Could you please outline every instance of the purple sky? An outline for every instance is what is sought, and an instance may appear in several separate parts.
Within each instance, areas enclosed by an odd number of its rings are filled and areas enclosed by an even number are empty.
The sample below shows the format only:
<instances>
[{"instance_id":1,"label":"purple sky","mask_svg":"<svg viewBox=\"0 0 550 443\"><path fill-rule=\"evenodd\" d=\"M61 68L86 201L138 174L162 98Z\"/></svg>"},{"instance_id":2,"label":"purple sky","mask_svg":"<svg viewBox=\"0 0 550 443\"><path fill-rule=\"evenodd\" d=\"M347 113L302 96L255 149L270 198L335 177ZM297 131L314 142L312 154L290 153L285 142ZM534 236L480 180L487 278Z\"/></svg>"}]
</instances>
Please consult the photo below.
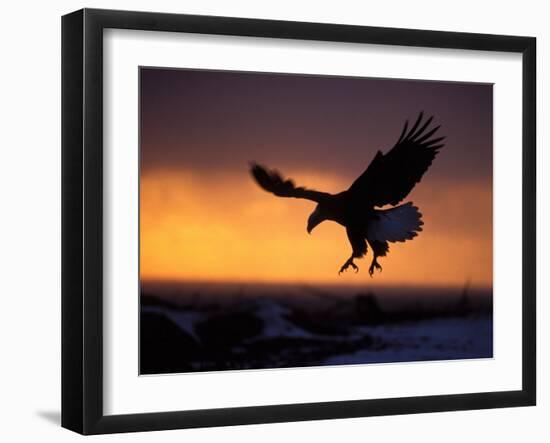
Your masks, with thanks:
<instances>
[{"instance_id":1,"label":"purple sky","mask_svg":"<svg viewBox=\"0 0 550 443\"><path fill-rule=\"evenodd\" d=\"M430 170L430 177L464 181L489 179L492 174L492 85L484 84L276 74L141 68L141 144L142 171L146 173L157 168L189 168L215 172L220 169L237 171L244 170L251 159L284 170L285 166L292 165L294 169L325 171L353 179L362 172L378 149L386 151L393 146L406 119L414 120L421 110L434 117L434 122L442 125L441 135L447 135L447 141L437 160L437 167Z\"/></svg>"}]
</instances>

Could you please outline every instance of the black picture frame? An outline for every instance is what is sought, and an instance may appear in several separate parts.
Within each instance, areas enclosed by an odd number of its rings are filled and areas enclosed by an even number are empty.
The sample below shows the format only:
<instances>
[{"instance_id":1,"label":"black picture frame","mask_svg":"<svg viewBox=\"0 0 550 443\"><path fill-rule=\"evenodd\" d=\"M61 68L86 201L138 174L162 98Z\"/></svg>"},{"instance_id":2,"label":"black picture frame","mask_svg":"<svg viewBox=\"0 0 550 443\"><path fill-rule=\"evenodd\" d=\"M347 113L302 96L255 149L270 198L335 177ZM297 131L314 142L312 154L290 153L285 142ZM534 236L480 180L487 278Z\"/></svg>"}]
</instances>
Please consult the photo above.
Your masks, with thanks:
<instances>
[{"instance_id":1,"label":"black picture frame","mask_svg":"<svg viewBox=\"0 0 550 443\"><path fill-rule=\"evenodd\" d=\"M536 397L536 138L536 38L526 37L371 27L207 16L83 9L64 16L62 20L62 426L83 434L91 434L311 420L535 405ZM212 34L375 44L522 53L523 76L522 119L523 187L522 282L522 390L513 391L310 403L120 415L105 415L103 411L103 301L102 297L103 241L103 87L103 30L108 28Z\"/></svg>"}]
</instances>

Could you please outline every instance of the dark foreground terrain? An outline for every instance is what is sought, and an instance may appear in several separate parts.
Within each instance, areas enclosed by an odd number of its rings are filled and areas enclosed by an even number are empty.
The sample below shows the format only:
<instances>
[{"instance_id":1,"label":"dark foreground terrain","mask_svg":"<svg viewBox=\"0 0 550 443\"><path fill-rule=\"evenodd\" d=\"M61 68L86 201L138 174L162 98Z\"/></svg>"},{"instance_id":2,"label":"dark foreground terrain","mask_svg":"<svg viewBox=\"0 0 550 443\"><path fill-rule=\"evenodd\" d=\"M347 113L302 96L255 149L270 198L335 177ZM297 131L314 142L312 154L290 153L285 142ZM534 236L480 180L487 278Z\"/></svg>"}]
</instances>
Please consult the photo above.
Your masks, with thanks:
<instances>
[{"instance_id":1,"label":"dark foreground terrain","mask_svg":"<svg viewBox=\"0 0 550 443\"><path fill-rule=\"evenodd\" d=\"M232 292L192 288L181 288L170 291L143 292L141 296L140 339L140 369L143 374L333 365L483 358L492 358L492 298L490 293L470 294L468 290L442 293L432 292L427 295L416 292L404 295L349 292L344 294L312 288L301 288L298 293L279 288L264 289L240 288Z\"/></svg>"}]
</instances>

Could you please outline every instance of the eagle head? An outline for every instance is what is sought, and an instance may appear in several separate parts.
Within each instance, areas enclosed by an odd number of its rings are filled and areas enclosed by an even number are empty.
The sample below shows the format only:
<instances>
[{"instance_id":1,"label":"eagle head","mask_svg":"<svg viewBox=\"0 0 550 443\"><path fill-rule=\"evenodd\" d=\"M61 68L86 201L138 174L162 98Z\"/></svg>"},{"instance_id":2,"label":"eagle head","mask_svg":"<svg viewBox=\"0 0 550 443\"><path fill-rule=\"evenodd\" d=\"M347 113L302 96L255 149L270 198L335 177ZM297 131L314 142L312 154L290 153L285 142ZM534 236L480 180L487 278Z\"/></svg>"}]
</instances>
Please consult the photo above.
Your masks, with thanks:
<instances>
[{"instance_id":1,"label":"eagle head","mask_svg":"<svg viewBox=\"0 0 550 443\"><path fill-rule=\"evenodd\" d=\"M307 228L307 232L310 234L315 227L326 219L326 217L323 212L320 205L318 204L315 209L310 215L308 219Z\"/></svg>"}]
</instances>

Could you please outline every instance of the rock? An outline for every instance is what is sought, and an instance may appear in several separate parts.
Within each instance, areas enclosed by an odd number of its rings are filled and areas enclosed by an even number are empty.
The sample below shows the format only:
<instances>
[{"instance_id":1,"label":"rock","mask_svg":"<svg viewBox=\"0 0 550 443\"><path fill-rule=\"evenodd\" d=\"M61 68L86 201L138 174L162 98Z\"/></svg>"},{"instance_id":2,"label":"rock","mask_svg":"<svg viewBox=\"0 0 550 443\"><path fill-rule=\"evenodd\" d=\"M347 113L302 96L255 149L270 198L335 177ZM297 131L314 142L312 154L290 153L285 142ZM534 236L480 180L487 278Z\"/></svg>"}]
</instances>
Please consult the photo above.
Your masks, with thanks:
<instances>
[{"instance_id":1,"label":"rock","mask_svg":"<svg viewBox=\"0 0 550 443\"><path fill-rule=\"evenodd\" d=\"M188 362L200 355L201 349L199 344L190 335L183 331L171 320L164 315L159 313L143 313L142 311L140 321L140 374L152 374L182 372L187 372L193 369Z\"/></svg>"},{"instance_id":2,"label":"rock","mask_svg":"<svg viewBox=\"0 0 550 443\"><path fill-rule=\"evenodd\" d=\"M243 340L255 337L262 333L264 326L263 321L259 318L251 311L235 311L237 312L215 315L196 325L196 332L205 346L214 347L224 347L241 344Z\"/></svg>"}]
</instances>

